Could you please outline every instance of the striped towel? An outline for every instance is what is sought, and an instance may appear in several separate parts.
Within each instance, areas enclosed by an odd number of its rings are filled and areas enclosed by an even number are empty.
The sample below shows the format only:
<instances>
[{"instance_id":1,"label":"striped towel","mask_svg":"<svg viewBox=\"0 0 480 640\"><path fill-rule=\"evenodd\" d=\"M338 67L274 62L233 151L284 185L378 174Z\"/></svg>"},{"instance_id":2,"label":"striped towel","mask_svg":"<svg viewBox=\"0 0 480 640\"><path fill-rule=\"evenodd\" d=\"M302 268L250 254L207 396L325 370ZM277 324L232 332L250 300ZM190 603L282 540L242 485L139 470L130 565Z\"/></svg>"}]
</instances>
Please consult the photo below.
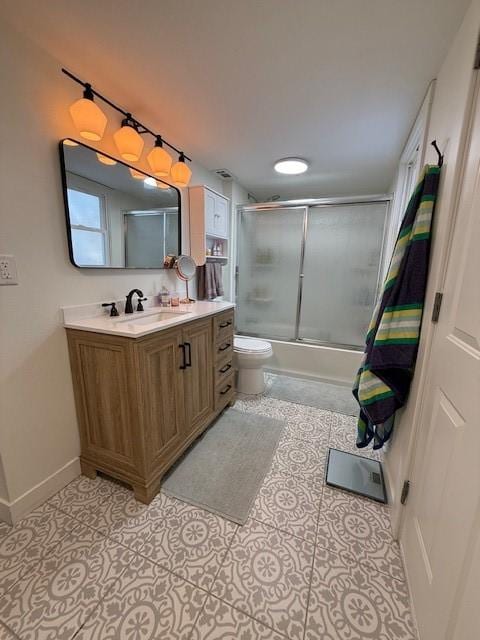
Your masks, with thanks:
<instances>
[{"instance_id":1,"label":"striped towel","mask_svg":"<svg viewBox=\"0 0 480 640\"><path fill-rule=\"evenodd\" d=\"M353 393L360 406L357 434L357 448L365 447L374 439L373 449L380 449L392 434L395 411L406 403L414 370L418 347L428 271L432 217L439 183L440 167L427 165L423 170L420 180L409 202L398 236L387 276L368 329L364 357L354 384Z\"/></svg>"}]
</instances>

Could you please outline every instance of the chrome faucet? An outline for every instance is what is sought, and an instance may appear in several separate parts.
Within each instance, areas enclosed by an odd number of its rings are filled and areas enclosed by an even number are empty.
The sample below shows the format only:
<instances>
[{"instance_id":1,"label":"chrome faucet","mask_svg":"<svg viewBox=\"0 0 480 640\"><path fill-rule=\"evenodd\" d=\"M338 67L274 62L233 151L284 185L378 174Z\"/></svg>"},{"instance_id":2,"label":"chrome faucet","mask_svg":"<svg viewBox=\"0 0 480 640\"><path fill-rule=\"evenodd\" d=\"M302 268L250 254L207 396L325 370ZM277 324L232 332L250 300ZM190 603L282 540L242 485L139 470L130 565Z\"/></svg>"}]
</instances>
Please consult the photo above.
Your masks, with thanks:
<instances>
[{"instance_id":1,"label":"chrome faucet","mask_svg":"<svg viewBox=\"0 0 480 640\"><path fill-rule=\"evenodd\" d=\"M144 311L142 302L148 299L143 297L143 292L138 289L132 289L126 297L125 310L125 314L133 313L132 296L137 293L138 298L137 311Z\"/></svg>"}]
</instances>

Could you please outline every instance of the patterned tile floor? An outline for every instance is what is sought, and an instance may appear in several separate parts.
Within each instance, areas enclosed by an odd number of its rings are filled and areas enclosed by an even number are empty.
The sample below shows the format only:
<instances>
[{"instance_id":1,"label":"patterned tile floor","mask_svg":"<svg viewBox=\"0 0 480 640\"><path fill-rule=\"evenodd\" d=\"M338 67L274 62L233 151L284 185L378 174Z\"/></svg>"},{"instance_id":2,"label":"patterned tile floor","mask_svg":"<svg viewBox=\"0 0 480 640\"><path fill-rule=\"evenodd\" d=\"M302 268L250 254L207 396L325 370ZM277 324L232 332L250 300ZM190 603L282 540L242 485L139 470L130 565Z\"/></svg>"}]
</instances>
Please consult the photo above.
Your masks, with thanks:
<instances>
[{"instance_id":1,"label":"patterned tile floor","mask_svg":"<svg viewBox=\"0 0 480 640\"><path fill-rule=\"evenodd\" d=\"M235 408L286 419L286 429L247 523L241 527L207 512L161 494L147 507L135 501L130 490L101 477L93 481L81 476L13 528L0 524L0 640L94 640L211 640L220 639L243 640L416 640L400 553L390 534L388 507L326 487L323 482L326 452L329 446L353 451L354 418L269 398L239 399Z\"/></svg>"}]
</instances>

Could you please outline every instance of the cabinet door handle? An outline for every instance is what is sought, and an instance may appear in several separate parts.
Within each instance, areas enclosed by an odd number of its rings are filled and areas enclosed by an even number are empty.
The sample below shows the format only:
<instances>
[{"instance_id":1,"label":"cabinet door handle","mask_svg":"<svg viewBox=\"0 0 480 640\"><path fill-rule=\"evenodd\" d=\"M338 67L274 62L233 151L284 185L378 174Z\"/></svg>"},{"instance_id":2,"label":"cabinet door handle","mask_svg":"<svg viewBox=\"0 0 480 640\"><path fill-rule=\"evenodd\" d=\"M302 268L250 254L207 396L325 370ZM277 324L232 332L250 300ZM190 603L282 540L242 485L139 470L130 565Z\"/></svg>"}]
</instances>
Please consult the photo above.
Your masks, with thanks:
<instances>
[{"instance_id":1,"label":"cabinet door handle","mask_svg":"<svg viewBox=\"0 0 480 640\"><path fill-rule=\"evenodd\" d=\"M192 343L186 342L184 343L188 350L188 360L186 363L186 367L191 367L191 344Z\"/></svg>"},{"instance_id":2,"label":"cabinet door handle","mask_svg":"<svg viewBox=\"0 0 480 640\"><path fill-rule=\"evenodd\" d=\"M232 366L229 362L218 371L223 374L224 373L228 371L231 367Z\"/></svg>"},{"instance_id":3,"label":"cabinet door handle","mask_svg":"<svg viewBox=\"0 0 480 640\"><path fill-rule=\"evenodd\" d=\"M225 389L220 392L220 395L223 395L227 393L232 387L232 385L230 384L228 384Z\"/></svg>"},{"instance_id":4,"label":"cabinet door handle","mask_svg":"<svg viewBox=\"0 0 480 640\"><path fill-rule=\"evenodd\" d=\"M179 368L182 370L186 369L186 355L185 344L180 344L179 347L180 348L182 349L182 354L183 358L182 359L182 363Z\"/></svg>"},{"instance_id":5,"label":"cabinet door handle","mask_svg":"<svg viewBox=\"0 0 480 640\"><path fill-rule=\"evenodd\" d=\"M225 321L227 322L220 323L219 328L225 328L231 325L232 323L232 321Z\"/></svg>"},{"instance_id":6,"label":"cabinet door handle","mask_svg":"<svg viewBox=\"0 0 480 640\"><path fill-rule=\"evenodd\" d=\"M220 352L222 352L228 349L231 345L231 343L225 343L225 344L217 350Z\"/></svg>"}]
</instances>

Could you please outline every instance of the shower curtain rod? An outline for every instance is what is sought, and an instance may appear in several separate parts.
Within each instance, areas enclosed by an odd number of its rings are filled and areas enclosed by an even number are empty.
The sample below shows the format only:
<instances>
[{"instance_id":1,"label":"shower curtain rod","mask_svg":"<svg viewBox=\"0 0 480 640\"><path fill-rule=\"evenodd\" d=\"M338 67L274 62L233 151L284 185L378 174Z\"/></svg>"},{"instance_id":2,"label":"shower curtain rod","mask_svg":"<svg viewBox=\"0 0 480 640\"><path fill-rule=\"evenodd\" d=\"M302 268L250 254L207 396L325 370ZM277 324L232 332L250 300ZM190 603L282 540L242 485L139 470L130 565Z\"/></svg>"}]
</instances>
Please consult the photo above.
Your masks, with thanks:
<instances>
[{"instance_id":1,"label":"shower curtain rod","mask_svg":"<svg viewBox=\"0 0 480 640\"><path fill-rule=\"evenodd\" d=\"M349 204L357 204L375 202L388 202L392 200L392 194L371 194L373 195L324 198L311 198L291 200L281 201L252 203L244 205L239 205L238 208L243 211L254 211L260 209L272 209L296 207L304 207L325 206Z\"/></svg>"}]
</instances>

